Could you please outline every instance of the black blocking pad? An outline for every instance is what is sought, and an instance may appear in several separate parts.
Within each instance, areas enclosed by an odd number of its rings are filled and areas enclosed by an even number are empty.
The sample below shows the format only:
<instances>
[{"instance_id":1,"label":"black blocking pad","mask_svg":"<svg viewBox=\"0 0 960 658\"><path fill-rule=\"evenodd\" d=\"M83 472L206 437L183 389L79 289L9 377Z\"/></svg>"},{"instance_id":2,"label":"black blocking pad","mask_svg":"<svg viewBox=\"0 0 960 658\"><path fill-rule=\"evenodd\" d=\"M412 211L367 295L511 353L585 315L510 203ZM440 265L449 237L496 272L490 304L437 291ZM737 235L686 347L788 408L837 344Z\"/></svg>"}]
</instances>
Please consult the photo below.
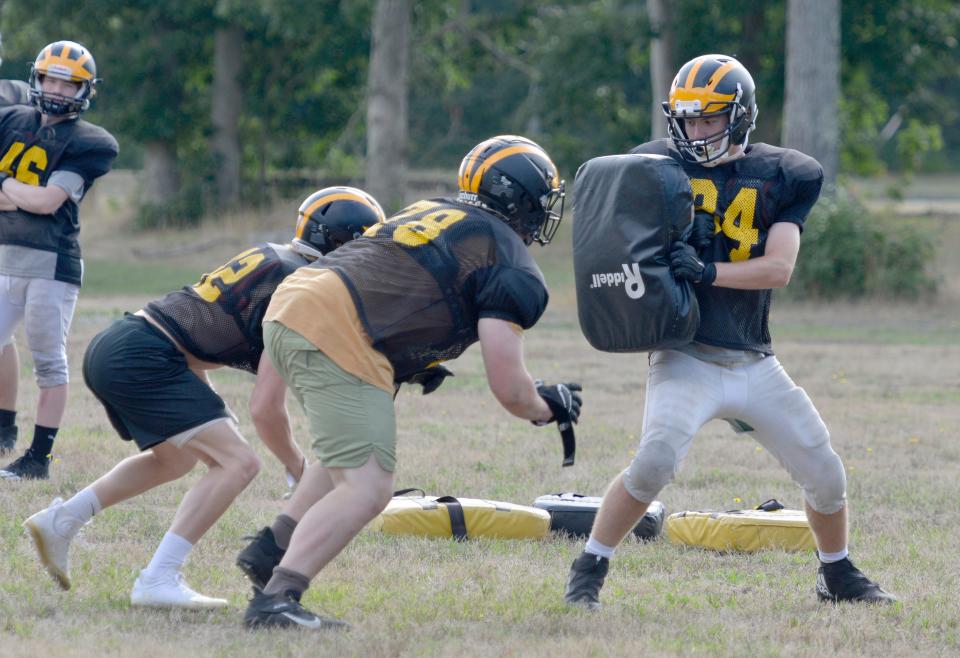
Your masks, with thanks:
<instances>
[{"instance_id":1,"label":"black blocking pad","mask_svg":"<svg viewBox=\"0 0 960 658\"><path fill-rule=\"evenodd\" d=\"M574 184L573 256L579 321L583 334L595 349L612 352L639 352L677 347L691 341L699 323L699 309L690 283L674 279L669 268L670 243L683 237L692 220L693 195L688 177L677 162L667 156L631 154L597 157L580 166Z\"/></svg>"}]
</instances>

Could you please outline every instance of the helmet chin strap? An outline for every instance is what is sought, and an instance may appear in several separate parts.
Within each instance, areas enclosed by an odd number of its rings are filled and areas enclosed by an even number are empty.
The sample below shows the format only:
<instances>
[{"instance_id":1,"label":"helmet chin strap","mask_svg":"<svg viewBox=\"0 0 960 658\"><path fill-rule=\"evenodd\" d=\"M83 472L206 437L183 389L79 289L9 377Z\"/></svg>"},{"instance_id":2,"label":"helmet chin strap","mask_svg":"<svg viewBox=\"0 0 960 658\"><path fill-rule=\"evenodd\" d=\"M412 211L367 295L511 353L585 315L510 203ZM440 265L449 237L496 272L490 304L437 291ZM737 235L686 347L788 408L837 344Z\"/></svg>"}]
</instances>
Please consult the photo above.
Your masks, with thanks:
<instances>
[{"instance_id":1,"label":"helmet chin strap","mask_svg":"<svg viewBox=\"0 0 960 658\"><path fill-rule=\"evenodd\" d=\"M728 148L727 153L724 155L711 161L700 163L703 166L709 168L724 164L726 164L741 158L745 155L745 144L743 145L734 145Z\"/></svg>"}]
</instances>

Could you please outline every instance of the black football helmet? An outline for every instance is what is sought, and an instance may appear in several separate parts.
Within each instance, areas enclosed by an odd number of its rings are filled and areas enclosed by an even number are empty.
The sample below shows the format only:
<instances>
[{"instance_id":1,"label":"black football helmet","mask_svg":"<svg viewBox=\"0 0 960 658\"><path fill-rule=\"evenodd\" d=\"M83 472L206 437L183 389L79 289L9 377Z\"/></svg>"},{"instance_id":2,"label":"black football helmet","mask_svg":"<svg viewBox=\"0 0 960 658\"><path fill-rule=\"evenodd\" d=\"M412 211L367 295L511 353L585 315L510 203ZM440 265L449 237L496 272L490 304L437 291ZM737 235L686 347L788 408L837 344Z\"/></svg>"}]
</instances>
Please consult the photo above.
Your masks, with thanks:
<instances>
[{"instance_id":1,"label":"black football helmet","mask_svg":"<svg viewBox=\"0 0 960 658\"><path fill-rule=\"evenodd\" d=\"M95 86L101 81L96 77L96 65L92 54L82 45L72 41L57 41L46 46L41 50L32 66L28 81L31 102L43 113L60 116L76 115L88 109L91 100L96 94ZM80 87L74 98L42 91L41 80L47 76L78 83Z\"/></svg>"},{"instance_id":2,"label":"black football helmet","mask_svg":"<svg viewBox=\"0 0 960 658\"><path fill-rule=\"evenodd\" d=\"M707 166L717 166L739 155L730 153L730 147L738 145L746 147L750 131L754 128L758 112L755 97L755 84L748 70L735 59L725 55L711 54L697 57L683 65L673 81L667 101L661 104L667 117L669 135L685 160ZM722 131L702 139L689 139L684 124L686 119L698 119L722 115L728 116L728 124Z\"/></svg>"},{"instance_id":3,"label":"black football helmet","mask_svg":"<svg viewBox=\"0 0 960 658\"><path fill-rule=\"evenodd\" d=\"M480 206L496 212L528 245L535 242L545 246L554 236L562 218L565 193L565 186L548 154L536 143L523 137L511 135L501 135L485 140L473 148L463 159L459 171L459 202Z\"/></svg>"},{"instance_id":4,"label":"black football helmet","mask_svg":"<svg viewBox=\"0 0 960 658\"><path fill-rule=\"evenodd\" d=\"M380 205L371 195L357 188L342 186L320 189L309 196L300 204L293 243L294 248L303 255L314 258L327 253L347 242L358 237L369 227L385 220L385 215Z\"/></svg>"}]
</instances>

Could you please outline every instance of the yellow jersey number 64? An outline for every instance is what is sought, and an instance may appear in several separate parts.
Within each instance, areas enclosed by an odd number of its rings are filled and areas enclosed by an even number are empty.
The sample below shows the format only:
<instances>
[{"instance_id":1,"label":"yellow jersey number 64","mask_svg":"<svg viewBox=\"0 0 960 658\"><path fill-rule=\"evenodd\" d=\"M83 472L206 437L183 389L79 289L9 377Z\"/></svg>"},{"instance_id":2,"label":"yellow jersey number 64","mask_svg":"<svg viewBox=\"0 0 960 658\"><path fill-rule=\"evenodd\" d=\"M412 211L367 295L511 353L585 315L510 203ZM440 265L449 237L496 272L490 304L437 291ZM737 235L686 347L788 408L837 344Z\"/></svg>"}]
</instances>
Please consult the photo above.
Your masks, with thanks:
<instances>
[{"instance_id":1,"label":"yellow jersey number 64","mask_svg":"<svg viewBox=\"0 0 960 658\"><path fill-rule=\"evenodd\" d=\"M754 223L757 201L757 189L743 186L725 210L718 230L739 243L737 247L730 250L729 258L731 262L743 261L750 258L752 247L759 244L759 232ZM712 180L693 178L691 184L697 207L716 216L718 200L718 191Z\"/></svg>"}]
</instances>

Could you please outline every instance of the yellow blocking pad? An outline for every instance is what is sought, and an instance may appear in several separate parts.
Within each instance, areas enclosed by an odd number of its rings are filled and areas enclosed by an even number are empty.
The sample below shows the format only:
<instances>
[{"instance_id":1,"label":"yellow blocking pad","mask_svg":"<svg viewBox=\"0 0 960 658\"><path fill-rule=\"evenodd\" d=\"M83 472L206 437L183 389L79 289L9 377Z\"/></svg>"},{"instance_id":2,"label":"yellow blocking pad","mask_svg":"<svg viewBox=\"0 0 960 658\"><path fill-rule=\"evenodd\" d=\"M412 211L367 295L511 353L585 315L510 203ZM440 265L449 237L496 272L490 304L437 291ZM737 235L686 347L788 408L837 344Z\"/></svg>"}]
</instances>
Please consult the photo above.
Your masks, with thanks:
<instances>
[{"instance_id":1,"label":"yellow blocking pad","mask_svg":"<svg viewBox=\"0 0 960 658\"><path fill-rule=\"evenodd\" d=\"M817 547L803 510L782 509L775 511L745 510L724 512L688 511L671 514L666 521L666 532L672 543L704 547L716 550L752 552L772 548L793 551L813 550Z\"/></svg>"},{"instance_id":2,"label":"yellow blocking pad","mask_svg":"<svg viewBox=\"0 0 960 658\"><path fill-rule=\"evenodd\" d=\"M463 511L468 538L539 539L548 535L550 527L550 516L547 511L532 507L503 502L457 497ZM385 510L368 525L369 530L390 534L448 538L453 536L450 517L446 503L438 502L435 496L416 498L401 496L392 499Z\"/></svg>"}]
</instances>

